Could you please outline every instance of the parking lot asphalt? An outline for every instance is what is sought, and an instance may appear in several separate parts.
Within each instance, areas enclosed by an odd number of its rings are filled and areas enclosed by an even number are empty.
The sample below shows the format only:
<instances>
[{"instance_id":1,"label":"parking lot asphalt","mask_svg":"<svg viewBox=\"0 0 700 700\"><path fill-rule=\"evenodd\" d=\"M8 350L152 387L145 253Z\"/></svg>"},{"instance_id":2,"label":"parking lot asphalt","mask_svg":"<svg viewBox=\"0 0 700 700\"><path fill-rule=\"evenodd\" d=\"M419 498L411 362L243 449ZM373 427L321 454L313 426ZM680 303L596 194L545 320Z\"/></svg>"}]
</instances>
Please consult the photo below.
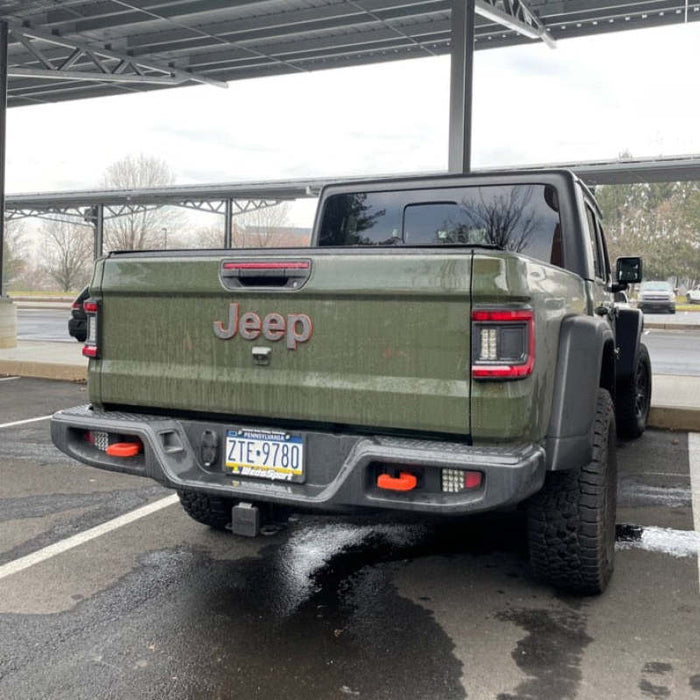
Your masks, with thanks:
<instances>
[{"instance_id":1,"label":"parking lot asphalt","mask_svg":"<svg viewBox=\"0 0 700 700\"><path fill-rule=\"evenodd\" d=\"M172 493L148 480L96 470L69 460L51 446L45 414L87 400L82 385L29 379L0 381L0 697L5 698L435 698L700 698L700 599L698 586L700 438L694 434L648 431L639 441L619 444L618 565L608 592L597 598L564 597L532 579L528 566L522 514L518 512L444 523L301 516L274 535L248 540L213 531L189 519L178 505L164 501ZM33 553L51 553L46 549L150 504L157 510L20 570L11 568Z\"/></svg>"}]
</instances>

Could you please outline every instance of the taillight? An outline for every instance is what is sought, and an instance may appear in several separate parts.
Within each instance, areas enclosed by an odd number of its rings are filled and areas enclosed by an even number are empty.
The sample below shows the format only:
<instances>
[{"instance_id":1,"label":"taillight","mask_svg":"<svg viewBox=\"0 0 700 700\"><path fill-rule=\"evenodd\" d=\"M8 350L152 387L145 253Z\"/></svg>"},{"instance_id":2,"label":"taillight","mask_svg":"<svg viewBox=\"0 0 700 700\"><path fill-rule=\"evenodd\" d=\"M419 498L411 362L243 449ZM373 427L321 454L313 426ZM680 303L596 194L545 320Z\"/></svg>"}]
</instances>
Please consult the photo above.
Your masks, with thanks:
<instances>
[{"instance_id":1,"label":"taillight","mask_svg":"<svg viewBox=\"0 0 700 700\"><path fill-rule=\"evenodd\" d=\"M535 361L535 337L533 312L528 309L474 309L472 313L472 377L476 379L516 379L528 376L533 372Z\"/></svg>"},{"instance_id":2,"label":"taillight","mask_svg":"<svg viewBox=\"0 0 700 700\"><path fill-rule=\"evenodd\" d=\"M96 300L90 299L83 303L83 309L87 316L87 334L85 343L82 350L83 355L90 358L99 358L98 332L100 303Z\"/></svg>"}]
</instances>

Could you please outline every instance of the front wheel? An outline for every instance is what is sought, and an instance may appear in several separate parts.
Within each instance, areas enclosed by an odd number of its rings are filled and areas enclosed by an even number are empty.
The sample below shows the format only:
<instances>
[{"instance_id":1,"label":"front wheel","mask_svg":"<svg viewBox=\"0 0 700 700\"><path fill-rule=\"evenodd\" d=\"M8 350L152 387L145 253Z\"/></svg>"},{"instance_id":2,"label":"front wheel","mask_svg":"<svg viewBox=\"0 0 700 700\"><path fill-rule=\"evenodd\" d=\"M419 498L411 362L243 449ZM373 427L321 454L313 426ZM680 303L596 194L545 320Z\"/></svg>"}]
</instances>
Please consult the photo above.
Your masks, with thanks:
<instances>
[{"instance_id":1,"label":"front wheel","mask_svg":"<svg viewBox=\"0 0 700 700\"><path fill-rule=\"evenodd\" d=\"M652 388L652 378L650 358L647 347L640 343L634 374L630 377L618 383L617 387L615 411L618 437L632 439L640 437L646 428L650 408Z\"/></svg>"},{"instance_id":2,"label":"front wheel","mask_svg":"<svg viewBox=\"0 0 700 700\"><path fill-rule=\"evenodd\" d=\"M583 595L601 594L605 589L613 572L614 559L617 481L617 469L615 447L615 422L610 394L605 389L598 389L593 438L593 453L591 462L578 468L548 474L543 489L531 499L528 505L528 534L531 564L536 575L560 590Z\"/></svg>"}]
</instances>

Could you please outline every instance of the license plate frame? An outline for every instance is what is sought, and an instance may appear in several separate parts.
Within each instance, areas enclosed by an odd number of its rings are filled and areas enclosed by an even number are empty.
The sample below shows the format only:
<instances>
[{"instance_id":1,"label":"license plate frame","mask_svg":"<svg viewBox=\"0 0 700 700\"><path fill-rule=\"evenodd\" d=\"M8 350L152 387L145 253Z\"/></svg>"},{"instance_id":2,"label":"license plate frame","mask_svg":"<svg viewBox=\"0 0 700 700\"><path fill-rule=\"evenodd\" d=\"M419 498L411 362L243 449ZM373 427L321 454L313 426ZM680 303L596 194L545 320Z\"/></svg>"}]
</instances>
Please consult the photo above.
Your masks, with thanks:
<instances>
[{"instance_id":1,"label":"license plate frame","mask_svg":"<svg viewBox=\"0 0 700 700\"><path fill-rule=\"evenodd\" d=\"M226 473L240 477L247 477L289 483L303 483L306 475L305 467L306 447L304 435L277 430L242 427L233 427L226 430L223 468Z\"/></svg>"}]
</instances>

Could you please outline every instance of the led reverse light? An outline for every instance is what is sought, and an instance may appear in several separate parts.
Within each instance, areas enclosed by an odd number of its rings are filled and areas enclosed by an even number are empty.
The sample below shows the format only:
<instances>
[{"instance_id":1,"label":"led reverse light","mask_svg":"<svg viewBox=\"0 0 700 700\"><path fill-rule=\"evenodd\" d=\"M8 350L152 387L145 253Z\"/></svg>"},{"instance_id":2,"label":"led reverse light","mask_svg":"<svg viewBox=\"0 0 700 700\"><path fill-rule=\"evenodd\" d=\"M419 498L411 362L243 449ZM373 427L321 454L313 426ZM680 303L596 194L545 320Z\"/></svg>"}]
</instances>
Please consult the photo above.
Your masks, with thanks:
<instances>
[{"instance_id":1,"label":"led reverse light","mask_svg":"<svg viewBox=\"0 0 700 700\"><path fill-rule=\"evenodd\" d=\"M445 468L441 470L441 477L442 491L446 493L458 493L463 491L476 489L481 486L483 477L482 473L477 471L466 471L455 469Z\"/></svg>"}]
</instances>

